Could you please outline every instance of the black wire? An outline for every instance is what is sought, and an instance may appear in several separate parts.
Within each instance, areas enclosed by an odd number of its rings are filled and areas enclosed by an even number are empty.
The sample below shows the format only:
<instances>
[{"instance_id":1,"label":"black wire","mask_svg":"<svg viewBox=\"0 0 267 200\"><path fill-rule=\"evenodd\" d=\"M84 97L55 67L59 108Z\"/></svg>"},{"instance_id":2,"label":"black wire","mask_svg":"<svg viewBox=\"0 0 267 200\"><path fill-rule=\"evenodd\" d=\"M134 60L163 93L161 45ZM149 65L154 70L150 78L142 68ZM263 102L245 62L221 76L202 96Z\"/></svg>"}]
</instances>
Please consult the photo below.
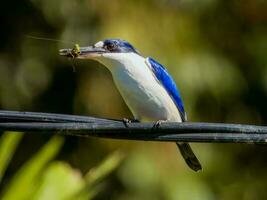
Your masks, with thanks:
<instances>
[{"instance_id":1,"label":"black wire","mask_svg":"<svg viewBox=\"0 0 267 200\"><path fill-rule=\"evenodd\" d=\"M84 116L72 115L62 114L46 113L34 112L30 112L12 111L0 110L0 122L74 122L87 123L104 122L112 121L108 119L103 119L92 117Z\"/></svg>"},{"instance_id":2,"label":"black wire","mask_svg":"<svg viewBox=\"0 0 267 200\"><path fill-rule=\"evenodd\" d=\"M8 111L0 111L0 131L14 131L21 132L23 131L39 133L49 133L53 132L60 134L79 136L87 137L92 136L106 138L110 138L132 140L159 141L180 142L191 142L230 143L248 143L267 144L267 127L265 126L246 125L238 124L210 123L199 123L195 122L173 123L167 122L161 123L159 127L155 128L155 123L130 123L126 125L123 121L73 115L28 112Z\"/></svg>"}]
</instances>

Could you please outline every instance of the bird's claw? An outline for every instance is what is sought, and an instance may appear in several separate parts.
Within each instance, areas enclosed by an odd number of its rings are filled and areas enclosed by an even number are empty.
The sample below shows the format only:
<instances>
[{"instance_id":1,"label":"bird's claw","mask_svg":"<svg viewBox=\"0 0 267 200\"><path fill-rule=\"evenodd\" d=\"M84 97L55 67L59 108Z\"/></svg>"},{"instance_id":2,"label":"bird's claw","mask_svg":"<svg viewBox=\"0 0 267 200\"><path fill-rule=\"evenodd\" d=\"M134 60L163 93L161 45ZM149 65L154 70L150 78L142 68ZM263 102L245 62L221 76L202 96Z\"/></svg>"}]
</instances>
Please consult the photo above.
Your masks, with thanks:
<instances>
[{"instance_id":1,"label":"bird's claw","mask_svg":"<svg viewBox=\"0 0 267 200\"><path fill-rule=\"evenodd\" d=\"M128 124L132 122L128 119L126 118L122 118L124 119L122 121L126 128L127 127L128 128L129 127Z\"/></svg>"},{"instance_id":2,"label":"bird's claw","mask_svg":"<svg viewBox=\"0 0 267 200\"><path fill-rule=\"evenodd\" d=\"M155 129L159 128L161 124L167 121L168 120L158 120L158 122L157 120L153 126L153 129Z\"/></svg>"},{"instance_id":3,"label":"bird's claw","mask_svg":"<svg viewBox=\"0 0 267 200\"><path fill-rule=\"evenodd\" d=\"M131 120L126 118L123 118L122 122L124 123L125 127L127 127L128 128L130 123L139 122L141 122L139 120L135 119Z\"/></svg>"}]
</instances>

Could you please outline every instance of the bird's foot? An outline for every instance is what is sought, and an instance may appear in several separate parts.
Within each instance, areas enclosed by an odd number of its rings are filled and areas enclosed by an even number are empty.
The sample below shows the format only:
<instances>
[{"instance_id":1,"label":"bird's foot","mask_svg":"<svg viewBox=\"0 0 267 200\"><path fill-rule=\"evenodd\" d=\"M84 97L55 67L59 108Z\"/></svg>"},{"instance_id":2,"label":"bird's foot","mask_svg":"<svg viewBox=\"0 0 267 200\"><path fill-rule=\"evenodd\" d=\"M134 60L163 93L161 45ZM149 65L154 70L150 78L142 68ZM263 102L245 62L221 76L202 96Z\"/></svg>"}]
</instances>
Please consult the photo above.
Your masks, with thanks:
<instances>
[{"instance_id":1,"label":"bird's foot","mask_svg":"<svg viewBox=\"0 0 267 200\"><path fill-rule=\"evenodd\" d=\"M125 127L127 127L128 128L130 123L132 123L141 122L139 120L135 119L131 120L126 118L123 118L122 122L124 123Z\"/></svg>"},{"instance_id":2,"label":"bird's foot","mask_svg":"<svg viewBox=\"0 0 267 200\"><path fill-rule=\"evenodd\" d=\"M167 120L159 120L153 125L153 129L155 129L159 128L162 123L167 122Z\"/></svg>"}]
</instances>

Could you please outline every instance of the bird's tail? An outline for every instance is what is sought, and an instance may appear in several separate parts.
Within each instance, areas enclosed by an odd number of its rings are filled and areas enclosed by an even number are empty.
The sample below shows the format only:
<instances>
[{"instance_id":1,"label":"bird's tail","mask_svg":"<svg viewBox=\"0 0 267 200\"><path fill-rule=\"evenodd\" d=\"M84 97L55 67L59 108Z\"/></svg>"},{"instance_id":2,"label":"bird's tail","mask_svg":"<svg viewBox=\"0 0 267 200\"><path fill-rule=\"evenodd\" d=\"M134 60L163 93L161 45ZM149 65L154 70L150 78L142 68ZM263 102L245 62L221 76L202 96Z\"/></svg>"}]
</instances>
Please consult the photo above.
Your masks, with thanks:
<instances>
[{"instance_id":1,"label":"bird's tail","mask_svg":"<svg viewBox=\"0 0 267 200\"><path fill-rule=\"evenodd\" d=\"M185 161L189 167L195 171L198 171L202 169L202 167L199 161L192 150L189 144L187 143L177 143L179 142L176 143Z\"/></svg>"}]
</instances>

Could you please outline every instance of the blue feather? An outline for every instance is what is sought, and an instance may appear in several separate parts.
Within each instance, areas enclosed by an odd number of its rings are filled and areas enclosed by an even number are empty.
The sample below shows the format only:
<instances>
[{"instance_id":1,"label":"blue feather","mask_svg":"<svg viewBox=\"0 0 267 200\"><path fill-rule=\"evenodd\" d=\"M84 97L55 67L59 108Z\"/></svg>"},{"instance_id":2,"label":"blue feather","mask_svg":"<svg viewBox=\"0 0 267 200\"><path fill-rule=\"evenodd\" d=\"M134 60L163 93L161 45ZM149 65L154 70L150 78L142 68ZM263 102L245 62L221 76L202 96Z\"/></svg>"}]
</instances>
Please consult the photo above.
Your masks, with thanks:
<instances>
[{"instance_id":1,"label":"blue feather","mask_svg":"<svg viewBox=\"0 0 267 200\"><path fill-rule=\"evenodd\" d=\"M115 49L115 52L134 52L138 54L139 54L138 50L133 47L130 43L124 40L118 39L106 39L105 41L104 39L104 44L106 45L111 43L117 46L117 49Z\"/></svg>"},{"instance_id":2,"label":"blue feather","mask_svg":"<svg viewBox=\"0 0 267 200\"><path fill-rule=\"evenodd\" d=\"M186 115L181 97L174 81L165 68L159 63L153 59L149 57L148 56L148 60L152 68L152 70L156 77L166 90L173 100L181 115L181 117L183 121L186 121Z\"/></svg>"}]
</instances>

